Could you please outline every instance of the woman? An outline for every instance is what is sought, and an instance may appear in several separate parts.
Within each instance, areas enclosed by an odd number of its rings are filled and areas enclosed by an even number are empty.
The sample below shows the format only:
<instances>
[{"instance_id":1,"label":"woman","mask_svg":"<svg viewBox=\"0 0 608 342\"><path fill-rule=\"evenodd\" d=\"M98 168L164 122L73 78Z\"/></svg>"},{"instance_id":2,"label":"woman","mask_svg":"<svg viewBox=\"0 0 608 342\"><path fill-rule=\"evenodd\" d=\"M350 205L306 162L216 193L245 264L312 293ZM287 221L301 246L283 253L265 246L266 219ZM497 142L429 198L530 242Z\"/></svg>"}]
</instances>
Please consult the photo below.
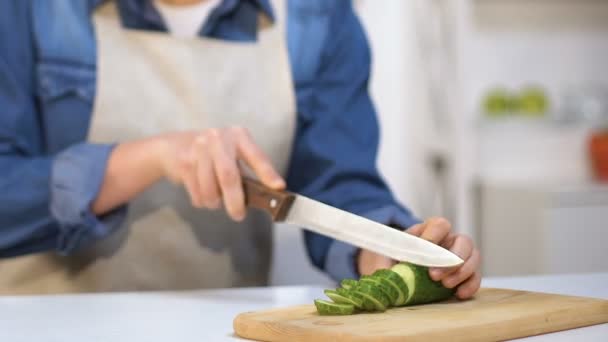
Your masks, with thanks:
<instances>
[{"instance_id":1,"label":"woman","mask_svg":"<svg viewBox=\"0 0 608 342\"><path fill-rule=\"evenodd\" d=\"M264 285L267 281L271 246L270 221L260 213L245 211L240 168L248 169L266 185L275 189L286 188L338 207L403 229L449 248L467 261L457 269L431 271L431 276L458 290L460 298L471 297L479 287L479 253L468 238L450 232L449 222L435 218L421 223L396 202L375 168L378 133L374 110L367 91L370 61L366 39L349 1L301 0L254 1L208 0L12 1L0 4L0 241L1 269L0 288L1 293L44 293ZM308 232L304 235L312 262L336 279L369 273L392 262L387 258Z\"/></svg>"}]
</instances>

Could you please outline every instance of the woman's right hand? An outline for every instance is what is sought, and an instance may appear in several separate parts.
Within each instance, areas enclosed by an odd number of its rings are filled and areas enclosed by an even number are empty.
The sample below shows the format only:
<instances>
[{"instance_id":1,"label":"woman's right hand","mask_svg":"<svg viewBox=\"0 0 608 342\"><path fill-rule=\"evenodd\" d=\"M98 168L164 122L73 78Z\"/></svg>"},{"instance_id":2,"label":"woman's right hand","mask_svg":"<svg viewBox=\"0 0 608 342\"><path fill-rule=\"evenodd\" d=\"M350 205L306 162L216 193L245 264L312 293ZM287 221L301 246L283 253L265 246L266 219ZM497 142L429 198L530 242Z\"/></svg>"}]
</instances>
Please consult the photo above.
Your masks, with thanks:
<instances>
[{"instance_id":1,"label":"woman's right hand","mask_svg":"<svg viewBox=\"0 0 608 342\"><path fill-rule=\"evenodd\" d=\"M262 183L269 187L277 190L285 188L285 182L274 168L269 158L256 144L246 128L240 127L214 128L196 132L184 132L170 133L160 137L163 146L160 161L161 169L165 177L177 184L182 184L188 192L193 206L200 208L218 209L223 205L230 217L237 221L243 220L246 214L245 200L242 183L242 177L238 164L240 160L247 164Z\"/></svg>"},{"instance_id":2,"label":"woman's right hand","mask_svg":"<svg viewBox=\"0 0 608 342\"><path fill-rule=\"evenodd\" d=\"M263 184L271 188L279 190L285 187L285 182L273 167L268 157L255 143L247 130L240 127L230 127L198 131L169 133L144 139L121 143L114 148L108 160L103 183L97 196L91 204L92 211L98 215L102 215L128 202L162 178L167 178L175 183L183 185L189 194L192 203L194 207L216 209L223 205L230 217L238 221L242 220L246 215L245 203L240 170L237 162L242 161L248 165Z\"/></svg>"}]
</instances>

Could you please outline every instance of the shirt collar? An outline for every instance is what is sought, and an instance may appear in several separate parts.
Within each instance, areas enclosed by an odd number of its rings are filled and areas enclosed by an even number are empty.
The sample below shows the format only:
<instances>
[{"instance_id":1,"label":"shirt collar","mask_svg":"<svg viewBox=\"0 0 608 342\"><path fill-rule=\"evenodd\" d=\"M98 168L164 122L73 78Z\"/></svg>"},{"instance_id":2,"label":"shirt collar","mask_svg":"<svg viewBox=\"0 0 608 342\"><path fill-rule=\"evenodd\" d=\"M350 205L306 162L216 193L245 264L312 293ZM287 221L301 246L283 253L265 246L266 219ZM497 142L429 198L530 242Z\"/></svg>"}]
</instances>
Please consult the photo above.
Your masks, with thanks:
<instances>
[{"instance_id":1,"label":"shirt collar","mask_svg":"<svg viewBox=\"0 0 608 342\"><path fill-rule=\"evenodd\" d=\"M153 5L152 0L116 0L120 12L123 25L130 28L157 31L166 31L166 27L161 16L157 10ZM266 15L270 21L274 23L275 18L273 10L269 0L223 0L219 6L214 10L210 16L209 20L217 22L220 18L231 15L239 6L240 2L250 2L260 12ZM109 0L92 0L93 8L95 8L104 2ZM205 30L210 32L210 27Z\"/></svg>"}]
</instances>

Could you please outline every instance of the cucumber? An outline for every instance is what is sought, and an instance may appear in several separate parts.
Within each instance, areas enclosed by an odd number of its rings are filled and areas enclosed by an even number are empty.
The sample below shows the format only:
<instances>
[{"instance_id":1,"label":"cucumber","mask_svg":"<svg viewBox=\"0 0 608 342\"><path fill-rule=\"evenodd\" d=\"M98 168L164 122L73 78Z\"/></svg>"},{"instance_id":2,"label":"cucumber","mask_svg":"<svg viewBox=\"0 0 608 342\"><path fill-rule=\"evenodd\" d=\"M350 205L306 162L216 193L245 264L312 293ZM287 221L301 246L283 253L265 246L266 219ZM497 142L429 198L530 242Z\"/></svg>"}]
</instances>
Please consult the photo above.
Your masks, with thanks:
<instances>
[{"instance_id":1,"label":"cucumber","mask_svg":"<svg viewBox=\"0 0 608 342\"><path fill-rule=\"evenodd\" d=\"M358 281L353 279L345 279L341 281L341 287L345 289L349 290L352 288L357 286L358 285Z\"/></svg>"},{"instance_id":2,"label":"cucumber","mask_svg":"<svg viewBox=\"0 0 608 342\"><path fill-rule=\"evenodd\" d=\"M352 305L359 309L362 308L362 302L363 302L362 298L352 295L348 293L341 293L336 290L325 290L324 292L328 298L330 298L334 303L339 304L345 304ZM341 290L348 291L343 289L338 289Z\"/></svg>"},{"instance_id":3,"label":"cucumber","mask_svg":"<svg viewBox=\"0 0 608 342\"><path fill-rule=\"evenodd\" d=\"M345 288L337 288L335 291L341 296L350 299L358 309L364 309L364 303L363 305L364 300L362 296L352 291L344 289Z\"/></svg>"},{"instance_id":4,"label":"cucumber","mask_svg":"<svg viewBox=\"0 0 608 342\"><path fill-rule=\"evenodd\" d=\"M360 310L385 312L390 306L400 306L422 304L444 300L454 295L456 289L447 289L439 282L433 281L428 274L428 268L404 262L396 265L389 269L378 270L372 276L363 276L359 281L352 279L344 279L341 283L341 287L334 290L324 290L325 294L334 302L323 300L315 300L315 305L320 315L350 315Z\"/></svg>"},{"instance_id":5,"label":"cucumber","mask_svg":"<svg viewBox=\"0 0 608 342\"><path fill-rule=\"evenodd\" d=\"M367 283L371 285L379 288L389 299L389 305L392 305L396 300L398 296L398 291L389 284L385 283L386 282L383 278L371 275L373 276L365 276L361 277L360 283Z\"/></svg>"},{"instance_id":6,"label":"cucumber","mask_svg":"<svg viewBox=\"0 0 608 342\"><path fill-rule=\"evenodd\" d=\"M321 315L352 315L355 311L355 306L348 304L340 304L334 303L324 300L318 299L314 301L317 311Z\"/></svg>"},{"instance_id":7,"label":"cucumber","mask_svg":"<svg viewBox=\"0 0 608 342\"><path fill-rule=\"evenodd\" d=\"M359 282L358 286L350 290L360 295L365 299L363 304L364 308L370 310L369 303L373 303L373 308L370 308L373 310L384 312L388 308L390 303L389 299L378 287L365 283Z\"/></svg>"},{"instance_id":8,"label":"cucumber","mask_svg":"<svg viewBox=\"0 0 608 342\"><path fill-rule=\"evenodd\" d=\"M446 288L439 282L433 281L429 276L427 267L406 263L399 263L391 268L391 270L400 275L409 290L404 305L412 305L429 303L444 300L454 295L455 289L450 289Z\"/></svg>"},{"instance_id":9,"label":"cucumber","mask_svg":"<svg viewBox=\"0 0 608 342\"><path fill-rule=\"evenodd\" d=\"M392 305L395 306L400 306L404 305L407 296L409 291L405 283L402 278L398 274L393 271L389 269L382 269L375 272L373 276L382 280L387 286L391 286L393 288L397 291L397 297L393 300Z\"/></svg>"}]
</instances>

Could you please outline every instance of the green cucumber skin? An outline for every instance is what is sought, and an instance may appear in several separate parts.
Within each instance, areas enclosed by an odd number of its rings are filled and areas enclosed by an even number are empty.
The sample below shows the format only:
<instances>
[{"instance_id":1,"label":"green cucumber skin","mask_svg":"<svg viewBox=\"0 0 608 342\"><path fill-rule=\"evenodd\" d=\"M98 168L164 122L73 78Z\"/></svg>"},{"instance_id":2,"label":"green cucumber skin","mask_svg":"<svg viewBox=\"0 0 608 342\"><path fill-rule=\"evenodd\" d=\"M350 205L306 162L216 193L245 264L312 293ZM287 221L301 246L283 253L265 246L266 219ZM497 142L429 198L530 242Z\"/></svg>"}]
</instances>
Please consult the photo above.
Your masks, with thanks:
<instances>
[{"instance_id":1,"label":"green cucumber skin","mask_svg":"<svg viewBox=\"0 0 608 342\"><path fill-rule=\"evenodd\" d=\"M318 299L314 301L317 311L321 315L351 315L355 312L355 308L353 305L343 304L338 304L330 302L323 300L318 300Z\"/></svg>"},{"instance_id":2,"label":"green cucumber skin","mask_svg":"<svg viewBox=\"0 0 608 342\"><path fill-rule=\"evenodd\" d=\"M360 279L359 283L364 283L376 287L381 290L384 295L389 299L389 306L395 301L398 296L398 292L389 285L385 284L381 279L373 276L364 276Z\"/></svg>"},{"instance_id":3,"label":"green cucumber skin","mask_svg":"<svg viewBox=\"0 0 608 342\"><path fill-rule=\"evenodd\" d=\"M415 282L413 287L408 286L409 292L405 305L414 305L431 303L447 299L453 296L456 290L446 288L439 282L434 281L430 278L427 267L406 263L401 263L394 266L392 269L403 277L408 268L413 275ZM408 283L407 279L403 278L404 282Z\"/></svg>"},{"instance_id":4,"label":"green cucumber skin","mask_svg":"<svg viewBox=\"0 0 608 342\"><path fill-rule=\"evenodd\" d=\"M358 281L353 279L345 279L341 281L341 287L348 290L358 285Z\"/></svg>"},{"instance_id":5,"label":"green cucumber skin","mask_svg":"<svg viewBox=\"0 0 608 342\"><path fill-rule=\"evenodd\" d=\"M402 262L389 269L380 269L370 276L363 276L359 281L352 279L344 279L341 283L341 287L334 290L325 290L325 294L334 302L323 300L315 300L315 304L320 315L351 315L360 310L385 312L390 306L406 306L431 303L448 299L454 295L455 289L447 289L439 282L434 281L430 278L427 267Z\"/></svg>"},{"instance_id":6,"label":"green cucumber skin","mask_svg":"<svg viewBox=\"0 0 608 342\"><path fill-rule=\"evenodd\" d=\"M392 305L393 307L395 302L396 303L398 299L400 294L400 290L388 280L383 278L384 277L376 276L372 275L372 278L377 279L379 282L381 287L385 292L389 298L391 307Z\"/></svg>"},{"instance_id":7,"label":"green cucumber skin","mask_svg":"<svg viewBox=\"0 0 608 342\"><path fill-rule=\"evenodd\" d=\"M368 294L358 291L359 284L357 287L349 289L349 290L341 288L337 289L338 293L344 293L344 296L347 296L357 298L361 300L361 309L367 311L375 311L377 306L375 302L372 300Z\"/></svg>"},{"instance_id":8,"label":"green cucumber skin","mask_svg":"<svg viewBox=\"0 0 608 342\"><path fill-rule=\"evenodd\" d=\"M334 290L325 290L324 293L334 302L338 304L345 304L354 305L358 309L363 309L363 299L354 295L353 295L346 290L341 288Z\"/></svg>"},{"instance_id":9,"label":"green cucumber skin","mask_svg":"<svg viewBox=\"0 0 608 342\"><path fill-rule=\"evenodd\" d=\"M389 282L398 292L398 296L394 302L393 301L393 306L403 306L408 296L409 291L407 286L399 274L389 269L382 269L376 271L373 276L382 278Z\"/></svg>"},{"instance_id":10,"label":"green cucumber skin","mask_svg":"<svg viewBox=\"0 0 608 342\"><path fill-rule=\"evenodd\" d=\"M365 298L364 303L364 308L383 312L388 308L390 303L389 299L380 289L375 286L368 284L360 282L358 286L350 291L361 294ZM373 302L373 308L370 308L368 302Z\"/></svg>"}]
</instances>

